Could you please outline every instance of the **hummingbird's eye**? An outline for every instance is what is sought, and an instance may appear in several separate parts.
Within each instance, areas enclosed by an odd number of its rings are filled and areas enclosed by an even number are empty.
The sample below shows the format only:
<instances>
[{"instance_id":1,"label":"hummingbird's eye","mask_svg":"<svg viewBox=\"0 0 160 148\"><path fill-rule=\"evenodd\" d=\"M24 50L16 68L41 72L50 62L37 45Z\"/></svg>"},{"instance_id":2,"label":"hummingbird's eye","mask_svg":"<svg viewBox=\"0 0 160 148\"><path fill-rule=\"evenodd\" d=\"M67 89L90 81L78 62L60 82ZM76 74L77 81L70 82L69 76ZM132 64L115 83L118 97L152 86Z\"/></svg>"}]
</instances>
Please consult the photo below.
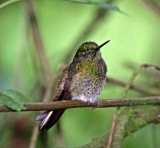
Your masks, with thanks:
<instances>
[{"instance_id":1,"label":"hummingbird's eye","mask_svg":"<svg viewBox=\"0 0 160 148\"><path fill-rule=\"evenodd\" d=\"M88 51L84 51L83 54L83 55L87 55L88 53Z\"/></svg>"},{"instance_id":2,"label":"hummingbird's eye","mask_svg":"<svg viewBox=\"0 0 160 148\"><path fill-rule=\"evenodd\" d=\"M86 52L83 52L83 55L86 55Z\"/></svg>"}]
</instances>

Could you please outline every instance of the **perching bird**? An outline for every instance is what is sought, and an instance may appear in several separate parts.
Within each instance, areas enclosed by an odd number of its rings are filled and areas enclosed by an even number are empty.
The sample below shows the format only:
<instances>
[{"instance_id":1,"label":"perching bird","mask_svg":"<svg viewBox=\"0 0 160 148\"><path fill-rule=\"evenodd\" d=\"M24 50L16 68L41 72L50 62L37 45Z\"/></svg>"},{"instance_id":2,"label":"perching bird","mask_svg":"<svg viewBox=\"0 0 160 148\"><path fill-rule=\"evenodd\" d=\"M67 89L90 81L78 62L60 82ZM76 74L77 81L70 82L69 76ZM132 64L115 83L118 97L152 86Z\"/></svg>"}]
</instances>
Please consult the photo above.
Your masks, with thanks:
<instances>
[{"instance_id":1,"label":"perching bird","mask_svg":"<svg viewBox=\"0 0 160 148\"><path fill-rule=\"evenodd\" d=\"M65 69L64 70L60 78L57 90L56 91L54 98L54 100L60 101L63 100L79 100L85 102L92 103L96 102L106 82L106 76L107 68L106 64L101 55L100 48L109 42L109 40L100 45L99 47L95 42L86 42L81 45L78 49L72 63ZM38 115L36 119L37 120L41 121L39 126L39 130L42 131L47 130L56 124L56 123L62 115L64 113L65 109L58 109L60 110L48 111L43 114Z\"/></svg>"}]
</instances>

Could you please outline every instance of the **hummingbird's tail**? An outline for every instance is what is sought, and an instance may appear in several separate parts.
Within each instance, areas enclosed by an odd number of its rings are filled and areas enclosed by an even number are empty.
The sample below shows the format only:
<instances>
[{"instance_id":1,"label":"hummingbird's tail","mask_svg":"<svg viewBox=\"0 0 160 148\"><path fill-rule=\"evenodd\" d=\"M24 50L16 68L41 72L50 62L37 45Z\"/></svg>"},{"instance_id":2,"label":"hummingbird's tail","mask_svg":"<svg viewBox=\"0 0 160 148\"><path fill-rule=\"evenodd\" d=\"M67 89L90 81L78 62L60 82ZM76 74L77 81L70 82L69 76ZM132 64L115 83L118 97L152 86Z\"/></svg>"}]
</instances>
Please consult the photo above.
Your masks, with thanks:
<instances>
[{"instance_id":1,"label":"hummingbird's tail","mask_svg":"<svg viewBox=\"0 0 160 148\"><path fill-rule=\"evenodd\" d=\"M36 120L41 121L41 122L39 126L39 131L45 131L52 127L54 125L55 125L62 115L64 113L65 109L61 109L61 110L50 111L39 115L36 117Z\"/></svg>"}]
</instances>

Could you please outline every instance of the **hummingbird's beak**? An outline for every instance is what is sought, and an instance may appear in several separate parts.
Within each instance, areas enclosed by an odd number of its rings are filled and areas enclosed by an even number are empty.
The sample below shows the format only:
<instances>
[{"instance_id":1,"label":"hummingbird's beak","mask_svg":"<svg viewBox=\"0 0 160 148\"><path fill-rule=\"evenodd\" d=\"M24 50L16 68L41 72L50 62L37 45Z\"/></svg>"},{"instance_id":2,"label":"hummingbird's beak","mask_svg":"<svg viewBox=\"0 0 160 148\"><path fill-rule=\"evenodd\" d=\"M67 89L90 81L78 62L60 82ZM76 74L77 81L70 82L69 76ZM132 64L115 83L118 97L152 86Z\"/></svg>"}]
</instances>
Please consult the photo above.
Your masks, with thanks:
<instances>
[{"instance_id":1,"label":"hummingbird's beak","mask_svg":"<svg viewBox=\"0 0 160 148\"><path fill-rule=\"evenodd\" d=\"M104 43L97 47L96 51L98 51L98 50L109 42L111 41L109 40L105 42Z\"/></svg>"}]
</instances>

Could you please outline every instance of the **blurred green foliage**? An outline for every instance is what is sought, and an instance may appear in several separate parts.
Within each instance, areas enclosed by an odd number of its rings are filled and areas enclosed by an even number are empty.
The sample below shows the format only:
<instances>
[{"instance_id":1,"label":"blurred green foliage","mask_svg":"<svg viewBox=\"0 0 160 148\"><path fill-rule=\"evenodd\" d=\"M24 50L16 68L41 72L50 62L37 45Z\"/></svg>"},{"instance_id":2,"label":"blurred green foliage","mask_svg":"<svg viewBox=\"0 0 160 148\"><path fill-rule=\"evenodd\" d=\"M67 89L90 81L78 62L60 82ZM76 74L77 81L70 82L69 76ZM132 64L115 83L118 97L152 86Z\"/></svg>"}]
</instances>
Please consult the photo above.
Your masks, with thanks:
<instances>
[{"instance_id":1,"label":"blurred green foliage","mask_svg":"<svg viewBox=\"0 0 160 148\"><path fill-rule=\"evenodd\" d=\"M0 92L0 103L5 105L9 108L16 111L20 111L24 109L25 109L25 108L22 103L27 102L27 98L20 93L12 90L5 90L7 91Z\"/></svg>"},{"instance_id":2,"label":"blurred green foliage","mask_svg":"<svg viewBox=\"0 0 160 148\"><path fill-rule=\"evenodd\" d=\"M131 1L116 0L114 4L120 8L120 10L128 14L128 16L115 12L106 10L108 14L103 21L99 22L84 41L94 41L98 44L100 44L107 40L112 40L102 51L102 55L108 66L108 76L127 81L130 77L134 69L129 66L133 64L137 66L143 63L149 63L157 65L160 65L160 48L159 44L160 34L160 16L155 14L144 1L137 0ZM36 69L37 56L35 52L35 48L31 27L27 24L26 1L19 1L0 10L0 90L11 89L15 89L22 92L24 94L32 101L38 101L41 97L41 91L38 87L37 79L43 78L39 82L44 83L44 78L40 77L40 70ZM67 54L71 51L70 58L67 64L71 61L77 49L69 49L76 41L79 36L94 17L95 13L99 8L92 5L83 5L61 0L44 0L46 1L34 0L34 7L44 47L53 73L57 76L60 72L60 65L64 63ZM64 145L76 147L88 143L94 138L101 136L109 132L113 114L115 110L114 108L100 109L93 109L95 110L81 108L83 109L71 109L67 110L61 119L62 129L64 137ZM30 135L26 139L28 146L32 131L32 127L34 126L36 113L31 113L23 113L19 114L11 113L10 114L6 113L0 115L1 121L0 130L2 134L1 135L0 147L5 147L8 145L8 141L13 141L16 131L12 128L14 122L10 122L11 119L16 121L20 118L25 119L18 123L23 125L25 130ZM160 125L155 126L148 126L128 137L125 141L125 148L136 148L141 147L154 148L155 140L160 138ZM112 98L121 97L124 88L107 84L100 98ZM53 127L49 132L49 144L56 145L55 143L56 127ZM152 76L148 76L140 75L139 82L149 82L154 79L159 84L160 80ZM128 96L133 97L144 95L131 90ZM153 3L160 7L159 1L158 0ZM40 145L40 139L39 137L37 147ZM22 138L26 132L22 132ZM6 0L0 1L0 2L1 4Z\"/></svg>"}]
</instances>

